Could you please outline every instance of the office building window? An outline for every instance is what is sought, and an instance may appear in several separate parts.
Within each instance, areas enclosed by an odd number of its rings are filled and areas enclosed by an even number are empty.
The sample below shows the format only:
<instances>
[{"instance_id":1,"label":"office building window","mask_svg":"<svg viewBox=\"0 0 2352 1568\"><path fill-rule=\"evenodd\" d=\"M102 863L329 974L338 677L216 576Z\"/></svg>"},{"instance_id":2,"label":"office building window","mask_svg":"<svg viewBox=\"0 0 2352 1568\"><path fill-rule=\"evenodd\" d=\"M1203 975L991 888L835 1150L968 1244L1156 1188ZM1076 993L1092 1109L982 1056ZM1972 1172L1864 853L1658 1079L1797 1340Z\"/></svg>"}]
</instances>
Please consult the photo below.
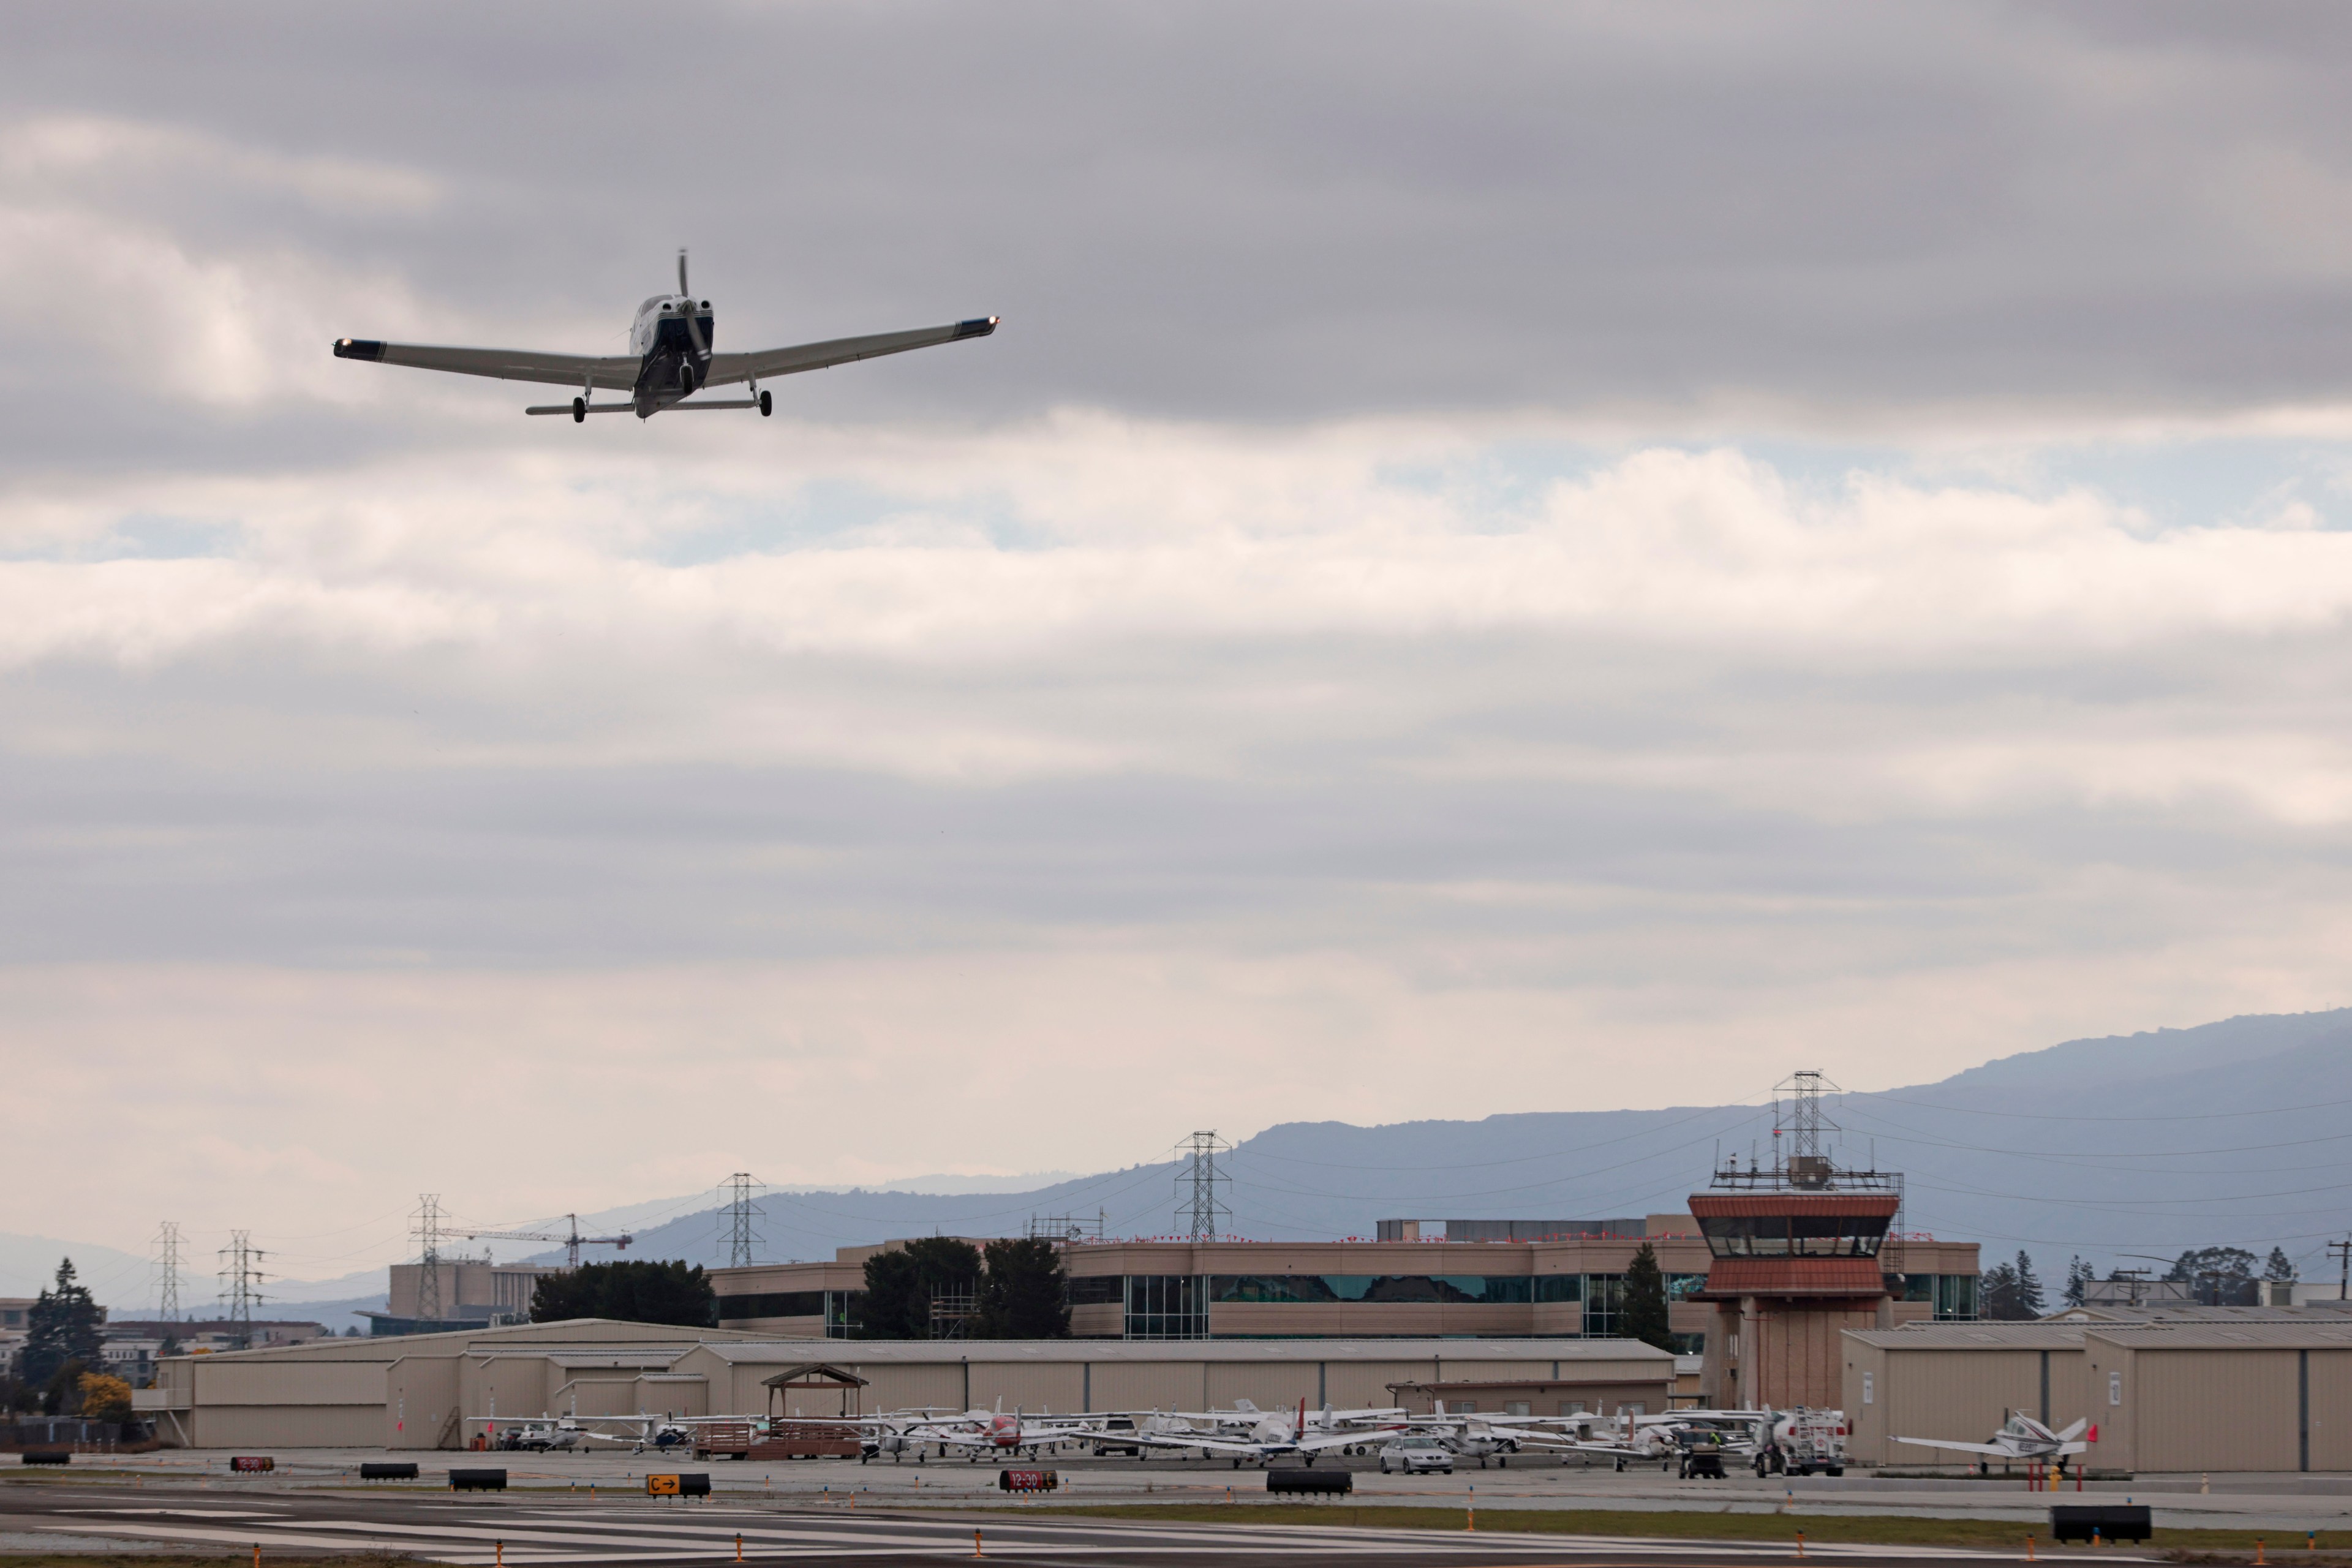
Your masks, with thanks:
<instances>
[{"instance_id":1,"label":"office building window","mask_svg":"<svg viewBox=\"0 0 2352 1568\"><path fill-rule=\"evenodd\" d=\"M1187 1276L1128 1276L1125 1280L1125 1337L1131 1339L1196 1339L1208 1337L1209 1277Z\"/></svg>"}]
</instances>

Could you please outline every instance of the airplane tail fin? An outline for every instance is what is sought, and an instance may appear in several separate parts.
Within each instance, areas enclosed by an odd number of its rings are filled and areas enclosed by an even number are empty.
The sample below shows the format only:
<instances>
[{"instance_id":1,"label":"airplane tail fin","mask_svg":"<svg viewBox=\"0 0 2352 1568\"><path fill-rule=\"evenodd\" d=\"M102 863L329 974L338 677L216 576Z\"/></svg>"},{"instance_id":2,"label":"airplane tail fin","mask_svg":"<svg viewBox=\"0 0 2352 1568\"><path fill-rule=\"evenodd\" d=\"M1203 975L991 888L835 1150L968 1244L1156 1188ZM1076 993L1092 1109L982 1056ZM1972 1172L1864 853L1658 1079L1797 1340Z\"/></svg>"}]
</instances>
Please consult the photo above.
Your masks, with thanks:
<instances>
[{"instance_id":1,"label":"airplane tail fin","mask_svg":"<svg viewBox=\"0 0 2352 1568\"><path fill-rule=\"evenodd\" d=\"M2083 1436L2089 1426L2088 1416L2078 1419L2063 1430L2053 1435L2061 1443L2070 1443Z\"/></svg>"}]
</instances>

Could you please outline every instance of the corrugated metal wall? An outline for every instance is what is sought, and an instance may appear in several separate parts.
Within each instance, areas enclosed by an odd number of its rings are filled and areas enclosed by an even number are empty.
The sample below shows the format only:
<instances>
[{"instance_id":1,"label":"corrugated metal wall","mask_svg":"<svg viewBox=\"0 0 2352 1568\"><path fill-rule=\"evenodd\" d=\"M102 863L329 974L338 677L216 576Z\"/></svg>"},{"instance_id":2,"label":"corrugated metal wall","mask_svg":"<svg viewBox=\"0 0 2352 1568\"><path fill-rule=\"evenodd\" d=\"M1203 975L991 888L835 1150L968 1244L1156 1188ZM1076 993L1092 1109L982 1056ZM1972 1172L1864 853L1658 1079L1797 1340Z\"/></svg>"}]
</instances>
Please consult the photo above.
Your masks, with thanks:
<instances>
[{"instance_id":1,"label":"corrugated metal wall","mask_svg":"<svg viewBox=\"0 0 2352 1568\"><path fill-rule=\"evenodd\" d=\"M1932 1437L1981 1443L2002 1426L2011 1412L2039 1413L2041 1354L2035 1349L1889 1351L1885 1353L1885 1375L1877 1379L1876 1408L1885 1441L1881 1462L1895 1466L1962 1463L1968 1456L1904 1445L1891 1440L1900 1436Z\"/></svg>"},{"instance_id":2,"label":"corrugated metal wall","mask_svg":"<svg viewBox=\"0 0 2352 1568\"><path fill-rule=\"evenodd\" d=\"M192 1435L196 1445L206 1447L258 1448L320 1447L372 1447L384 1442L384 1408L381 1401L361 1405L250 1405L209 1406L192 1412Z\"/></svg>"},{"instance_id":3,"label":"corrugated metal wall","mask_svg":"<svg viewBox=\"0 0 2352 1568\"><path fill-rule=\"evenodd\" d=\"M205 1405L347 1405L366 1402L381 1405L385 1396L385 1364L377 1361L346 1363L308 1358L299 1361L234 1360L194 1357L198 1401Z\"/></svg>"},{"instance_id":4,"label":"corrugated metal wall","mask_svg":"<svg viewBox=\"0 0 2352 1568\"><path fill-rule=\"evenodd\" d=\"M967 1407L963 1370L956 1364L913 1365L898 1363L860 1363L848 1362L845 1369L868 1380L870 1385L863 1391L864 1409L869 1414L893 1410L928 1407L960 1411ZM766 1391L762 1388L746 1410L765 1410ZM761 1378L783 1369L761 1370ZM979 1390L976 1380L972 1391L976 1394Z\"/></svg>"},{"instance_id":5,"label":"corrugated metal wall","mask_svg":"<svg viewBox=\"0 0 2352 1568\"><path fill-rule=\"evenodd\" d=\"M2296 1470L2299 1465L2297 1352L2291 1349L2176 1350L2137 1345L2134 1353L2140 1407L2149 1415L2137 1429L2136 1468L2152 1471L2208 1471L2217 1469Z\"/></svg>"},{"instance_id":6,"label":"corrugated metal wall","mask_svg":"<svg viewBox=\"0 0 2352 1568\"><path fill-rule=\"evenodd\" d=\"M1205 1407L1206 1363L1108 1362L1094 1364L1092 1374L1092 1405L1096 1410L1194 1410Z\"/></svg>"},{"instance_id":7,"label":"corrugated metal wall","mask_svg":"<svg viewBox=\"0 0 2352 1568\"><path fill-rule=\"evenodd\" d=\"M394 1363L387 1370L385 1405L378 1414L386 1446L394 1448L432 1448L439 1446L446 1431L453 1447L457 1440L448 1415L457 1405L457 1355L436 1356L407 1356Z\"/></svg>"},{"instance_id":8,"label":"corrugated metal wall","mask_svg":"<svg viewBox=\"0 0 2352 1568\"><path fill-rule=\"evenodd\" d=\"M1210 1408L1228 1408L1245 1397L1263 1410L1294 1409L1302 1398L1312 1407L1321 1403L1317 1364L1310 1363L1209 1363L1206 1384Z\"/></svg>"},{"instance_id":9,"label":"corrugated metal wall","mask_svg":"<svg viewBox=\"0 0 2352 1568\"><path fill-rule=\"evenodd\" d=\"M2313 1350L2308 1352L2310 1462L2314 1470L2352 1470L2352 1351Z\"/></svg>"}]
</instances>

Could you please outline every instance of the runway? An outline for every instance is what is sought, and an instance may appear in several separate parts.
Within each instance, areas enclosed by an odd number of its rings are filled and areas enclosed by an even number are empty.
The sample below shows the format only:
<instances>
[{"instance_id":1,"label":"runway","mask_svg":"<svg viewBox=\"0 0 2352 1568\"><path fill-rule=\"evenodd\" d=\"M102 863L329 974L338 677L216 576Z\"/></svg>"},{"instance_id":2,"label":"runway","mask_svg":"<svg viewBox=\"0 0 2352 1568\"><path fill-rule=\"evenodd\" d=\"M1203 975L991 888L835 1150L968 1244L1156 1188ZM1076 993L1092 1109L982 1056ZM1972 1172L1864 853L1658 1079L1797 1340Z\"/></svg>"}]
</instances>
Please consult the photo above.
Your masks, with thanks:
<instances>
[{"instance_id":1,"label":"runway","mask_svg":"<svg viewBox=\"0 0 2352 1568\"><path fill-rule=\"evenodd\" d=\"M62 1480L0 1487L0 1552L131 1546L233 1557L390 1553L468 1568L583 1563L790 1563L818 1558L936 1568L943 1561L1059 1565L1129 1561L1169 1568L1381 1568L1412 1564L1440 1568L1601 1568L1611 1563L1745 1564L1796 1562L1789 1546L1523 1534L1502 1531L1399 1531L1290 1525L1100 1521L1041 1513L991 1515L863 1510L553 1493L473 1494L241 1488L236 1491L163 1485L79 1484ZM2008 1558L1948 1549L1813 1546L1807 1556L1847 1565L1958 1558L2007 1562Z\"/></svg>"}]
</instances>

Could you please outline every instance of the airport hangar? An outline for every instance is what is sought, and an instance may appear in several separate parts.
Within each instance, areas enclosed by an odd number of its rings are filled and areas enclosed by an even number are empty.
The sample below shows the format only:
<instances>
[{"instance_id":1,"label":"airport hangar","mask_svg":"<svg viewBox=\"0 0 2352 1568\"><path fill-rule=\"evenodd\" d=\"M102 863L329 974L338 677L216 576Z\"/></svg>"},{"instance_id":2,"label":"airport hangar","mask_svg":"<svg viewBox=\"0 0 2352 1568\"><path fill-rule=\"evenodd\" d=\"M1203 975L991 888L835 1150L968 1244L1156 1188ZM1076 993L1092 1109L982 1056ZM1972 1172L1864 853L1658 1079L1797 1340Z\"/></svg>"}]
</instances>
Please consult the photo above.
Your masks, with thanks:
<instances>
[{"instance_id":1,"label":"airport hangar","mask_svg":"<svg viewBox=\"0 0 2352 1568\"><path fill-rule=\"evenodd\" d=\"M1984 1442L2017 1411L2059 1429L2085 1418L2096 1427L2097 1440L2081 1461L2093 1470L2125 1473L2352 1470L2352 1314L2337 1308L2222 1308L2108 1313L2078 1310L2031 1322L1939 1323L1845 1332L1844 1394L1852 1464L1906 1468L1958 1465L1967 1456L1895 1442L1898 1436Z\"/></svg>"},{"instance_id":2,"label":"airport hangar","mask_svg":"<svg viewBox=\"0 0 2352 1568\"><path fill-rule=\"evenodd\" d=\"M1434 1397L1498 1412L1538 1401L1582 1409L1668 1408L1677 1358L1629 1340L928 1341L784 1340L744 1331L579 1320L395 1337L334 1338L269 1349L167 1359L153 1388L135 1391L134 1405L165 1440L194 1447L381 1447L396 1449L460 1448L488 1419L558 1415L769 1414L814 1418L906 1408L1021 1408L1036 1413L1229 1408L1244 1397L1263 1407L1431 1407ZM866 1380L852 1395L772 1386L770 1381L817 1362Z\"/></svg>"}]
</instances>

